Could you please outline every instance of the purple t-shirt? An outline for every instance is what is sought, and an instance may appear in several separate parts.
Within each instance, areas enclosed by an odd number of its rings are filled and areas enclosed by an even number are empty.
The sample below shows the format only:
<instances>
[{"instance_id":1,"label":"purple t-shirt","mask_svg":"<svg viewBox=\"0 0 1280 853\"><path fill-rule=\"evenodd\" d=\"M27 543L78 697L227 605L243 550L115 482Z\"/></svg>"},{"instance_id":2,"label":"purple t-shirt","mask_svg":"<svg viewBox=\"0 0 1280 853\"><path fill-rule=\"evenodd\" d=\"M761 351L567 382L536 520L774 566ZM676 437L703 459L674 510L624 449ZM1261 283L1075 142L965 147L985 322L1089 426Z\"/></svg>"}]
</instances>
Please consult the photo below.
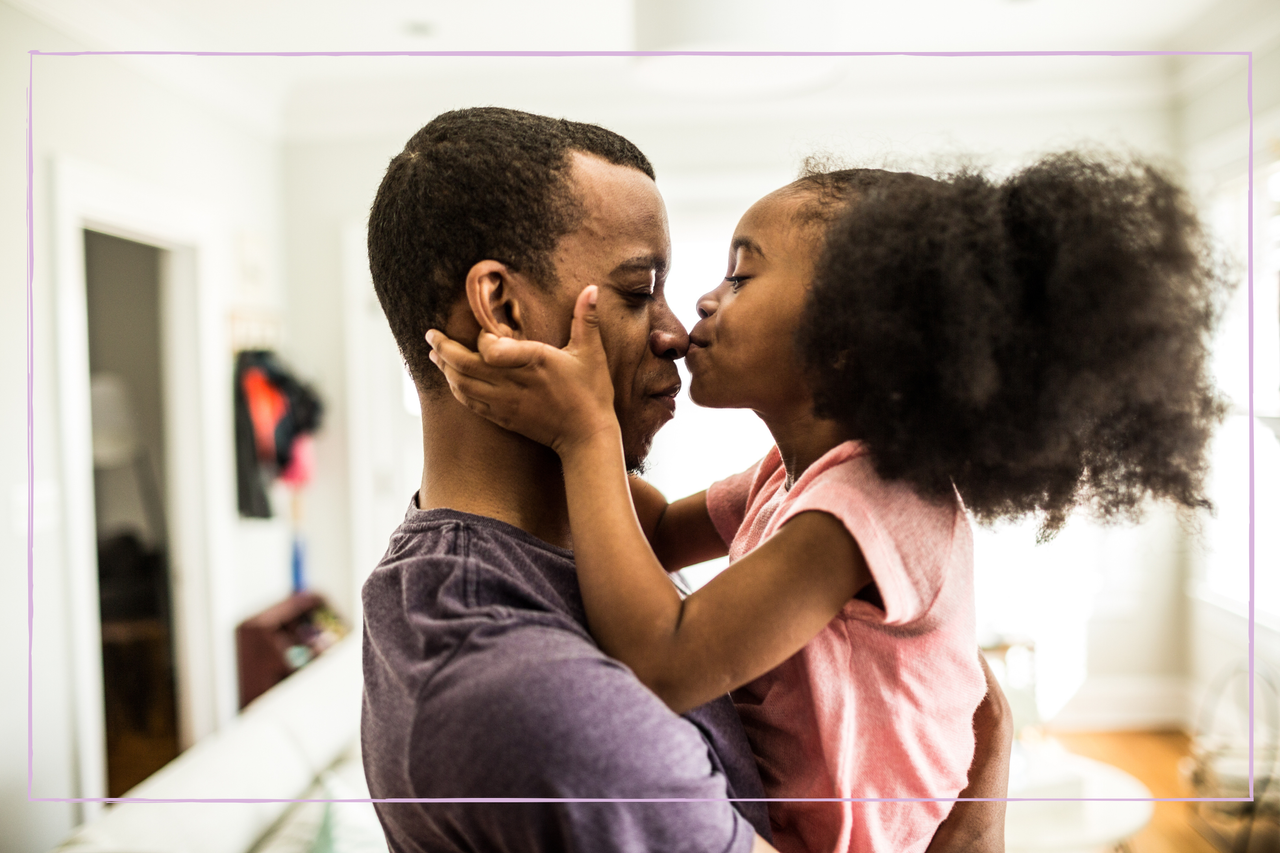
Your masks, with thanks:
<instances>
[{"instance_id":1,"label":"purple t-shirt","mask_svg":"<svg viewBox=\"0 0 1280 853\"><path fill-rule=\"evenodd\" d=\"M706 802L620 803L383 803L375 805L393 853L428 851L748 851L757 832L769 838L765 804L724 800L763 797L762 785L738 717L727 696L677 717L622 664L604 655L588 633L572 555L501 521L449 510L419 511L413 503L383 558L364 586L364 685L362 739L365 773L373 798L665 798Z\"/></svg>"}]
</instances>

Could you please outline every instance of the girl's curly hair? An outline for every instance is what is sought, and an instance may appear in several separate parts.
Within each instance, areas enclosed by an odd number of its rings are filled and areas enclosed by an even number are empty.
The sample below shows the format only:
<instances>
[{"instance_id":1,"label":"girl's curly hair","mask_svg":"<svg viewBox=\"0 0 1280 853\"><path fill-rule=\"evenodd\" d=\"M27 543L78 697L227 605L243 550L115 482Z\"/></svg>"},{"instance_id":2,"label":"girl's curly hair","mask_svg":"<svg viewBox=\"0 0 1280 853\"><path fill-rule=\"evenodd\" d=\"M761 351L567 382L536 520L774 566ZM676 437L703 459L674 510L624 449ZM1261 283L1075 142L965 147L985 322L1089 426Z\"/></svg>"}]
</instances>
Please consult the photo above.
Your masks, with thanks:
<instances>
[{"instance_id":1,"label":"girl's curly hair","mask_svg":"<svg viewBox=\"0 0 1280 853\"><path fill-rule=\"evenodd\" d=\"M1226 408L1207 375L1208 342L1229 288L1224 266L1215 260L1185 193L1161 171L1141 162L1063 152L1046 158L1001 182L969 170L940 180L869 170L847 170L846 176L806 176L796 186L850 185L853 199L832 219L796 342L812 375L816 414L838 420L867 445L881 477L907 482L926 498L949 499L955 489L980 522L1038 514L1043 538L1053 536L1076 506L1085 506L1100 520L1137 518L1148 495L1192 508L1211 506L1203 493L1207 440Z\"/></svg>"}]
</instances>

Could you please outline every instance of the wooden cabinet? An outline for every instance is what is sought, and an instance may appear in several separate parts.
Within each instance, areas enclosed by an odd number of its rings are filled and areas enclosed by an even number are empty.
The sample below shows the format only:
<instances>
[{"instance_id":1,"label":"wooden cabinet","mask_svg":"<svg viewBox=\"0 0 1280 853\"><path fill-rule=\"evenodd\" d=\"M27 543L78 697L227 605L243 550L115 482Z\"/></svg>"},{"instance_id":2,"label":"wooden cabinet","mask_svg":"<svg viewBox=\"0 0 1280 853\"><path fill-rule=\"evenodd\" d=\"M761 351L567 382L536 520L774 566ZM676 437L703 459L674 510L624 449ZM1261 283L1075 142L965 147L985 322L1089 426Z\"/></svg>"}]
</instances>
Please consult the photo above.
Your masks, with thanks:
<instances>
[{"instance_id":1,"label":"wooden cabinet","mask_svg":"<svg viewBox=\"0 0 1280 853\"><path fill-rule=\"evenodd\" d=\"M348 631L318 593L302 591L242 622L236 629L236 637L239 678L239 705L241 709L331 646Z\"/></svg>"}]
</instances>

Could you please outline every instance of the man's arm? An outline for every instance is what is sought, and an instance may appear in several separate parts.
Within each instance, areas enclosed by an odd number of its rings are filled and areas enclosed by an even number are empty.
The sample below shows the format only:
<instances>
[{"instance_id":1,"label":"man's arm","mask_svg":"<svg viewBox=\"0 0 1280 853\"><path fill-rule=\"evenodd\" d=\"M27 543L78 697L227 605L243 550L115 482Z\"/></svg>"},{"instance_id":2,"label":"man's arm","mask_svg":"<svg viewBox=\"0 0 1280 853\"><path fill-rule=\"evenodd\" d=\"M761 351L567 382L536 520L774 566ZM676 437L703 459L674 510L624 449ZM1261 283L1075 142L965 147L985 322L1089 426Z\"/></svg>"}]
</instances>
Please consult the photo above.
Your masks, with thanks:
<instances>
[{"instance_id":1,"label":"man's arm","mask_svg":"<svg viewBox=\"0 0 1280 853\"><path fill-rule=\"evenodd\" d=\"M1006 803L1001 800L1007 796L1010 757L1013 731L1011 709L984 657L980 660L987 682L988 692L974 714L975 752L969 775L969 785L958 794L960 798L986 801L957 802L936 832L926 853L1003 853Z\"/></svg>"}]
</instances>

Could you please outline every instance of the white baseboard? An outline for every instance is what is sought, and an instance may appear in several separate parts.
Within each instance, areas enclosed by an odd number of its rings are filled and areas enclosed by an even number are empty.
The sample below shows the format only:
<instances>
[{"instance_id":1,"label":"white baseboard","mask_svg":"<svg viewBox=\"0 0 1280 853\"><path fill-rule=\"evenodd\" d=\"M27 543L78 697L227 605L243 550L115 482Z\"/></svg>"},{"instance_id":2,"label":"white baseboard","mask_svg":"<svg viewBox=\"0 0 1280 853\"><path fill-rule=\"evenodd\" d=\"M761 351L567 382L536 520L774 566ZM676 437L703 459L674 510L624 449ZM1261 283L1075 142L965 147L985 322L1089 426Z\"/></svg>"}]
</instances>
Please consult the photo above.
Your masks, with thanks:
<instances>
[{"instance_id":1,"label":"white baseboard","mask_svg":"<svg viewBox=\"0 0 1280 853\"><path fill-rule=\"evenodd\" d=\"M1167 729L1172 728L1190 730L1192 721L1191 682L1184 676L1112 675L1108 676L1090 676L1067 704L1048 723L1052 728L1095 731L1116 730Z\"/></svg>"}]
</instances>

